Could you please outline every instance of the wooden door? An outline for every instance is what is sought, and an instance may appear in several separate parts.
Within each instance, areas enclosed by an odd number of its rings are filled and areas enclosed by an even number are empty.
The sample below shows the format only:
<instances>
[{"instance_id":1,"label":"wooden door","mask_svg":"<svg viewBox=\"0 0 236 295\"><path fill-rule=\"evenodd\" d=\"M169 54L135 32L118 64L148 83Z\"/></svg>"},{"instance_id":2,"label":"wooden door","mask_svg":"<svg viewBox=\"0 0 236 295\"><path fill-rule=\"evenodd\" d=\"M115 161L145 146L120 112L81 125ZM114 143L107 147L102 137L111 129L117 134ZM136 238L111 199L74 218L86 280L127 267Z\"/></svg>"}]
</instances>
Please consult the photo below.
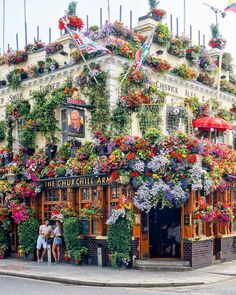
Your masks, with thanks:
<instances>
[{"instance_id":1,"label":"wooden door","mask_svg":"<svg viewBox=\"0 0 236 295\"><path fill-rule=\"evenodd\" d=\"M140 247L140 258L143 259L148 259L149 257L149 214L147 213L142 212L141 215L141 230Z\"/></svg>"}]
</instances>

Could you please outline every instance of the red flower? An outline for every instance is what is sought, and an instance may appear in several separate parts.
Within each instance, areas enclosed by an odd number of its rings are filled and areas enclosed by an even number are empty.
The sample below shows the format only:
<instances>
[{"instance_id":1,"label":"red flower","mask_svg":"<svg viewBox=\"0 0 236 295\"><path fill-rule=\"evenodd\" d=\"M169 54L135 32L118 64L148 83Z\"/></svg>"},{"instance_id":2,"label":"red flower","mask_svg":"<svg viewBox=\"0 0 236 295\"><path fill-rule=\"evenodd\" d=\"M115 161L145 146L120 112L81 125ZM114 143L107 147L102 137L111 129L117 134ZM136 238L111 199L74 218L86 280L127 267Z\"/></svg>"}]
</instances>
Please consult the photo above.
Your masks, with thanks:
<instances>
[{"instance_id":1,"label":"red flower","mask_svg":"<svg viewBox=\"0 0 236 295\"><path fill-rule=\"evenodd\" d=\"M83 23L82 19L77 16L70 16L69 18L68 16L69 25L70 25L77 28L82 29L84 27L84 23ZM59 29L62 30L65 28L64 20L65 22L64 18L60 18L59 23Z\"/></svg>"},{"instance_id":2,"label":"red flower","mask_svg":"<svg viewBox=\"0 0 236 295\"><path fill-rule=\"evenodd\" d=\"M131 172L131 177L137 177L138 176L138 172Z\"/></svg>"},{"instance_id":3,"label":"red flower","mask_svg":"<svg viewBox=\"0 0 236 295\"><path fill-rule=\"evenodd\" d=\"M111 177L113 181L118 179L119 175L120 174L116 171L114 171L111 173Z\"/></svg>"},{"instance_id":4,"label":"red flower","mask_svg":"<svg viewBox=\"0 0 236 295\"><path fill-rule=\"evenodd\" d=\"M127 159L130 160L134 159L135 157L135 153L131 152L133 153L129 153L127 156Z\"/></svg>"}]
</instances>

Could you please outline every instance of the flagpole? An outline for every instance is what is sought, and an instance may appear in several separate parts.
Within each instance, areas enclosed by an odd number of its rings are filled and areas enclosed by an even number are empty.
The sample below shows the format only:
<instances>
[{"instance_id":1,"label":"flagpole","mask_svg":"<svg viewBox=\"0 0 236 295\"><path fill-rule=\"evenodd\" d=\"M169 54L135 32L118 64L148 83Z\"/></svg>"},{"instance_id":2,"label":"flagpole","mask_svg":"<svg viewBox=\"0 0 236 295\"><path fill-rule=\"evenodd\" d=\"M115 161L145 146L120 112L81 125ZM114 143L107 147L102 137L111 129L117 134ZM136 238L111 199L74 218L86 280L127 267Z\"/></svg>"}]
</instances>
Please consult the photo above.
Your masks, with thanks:
<instances>
[{"instance_id":1,"label":"flagpole","mask_svg":"<svg viewBox=\"0 0 236 295\"><path fill-rule=\"evenodd\" d=\"M3 41L2 39L3 43L3 54L4 56L5 46L5 0L3 0Z\"/></svg>"},{"instance_id":2,"label":"flagpole","mask_svg":"<svg viewBox=\"0 0 236 295\"><path fill-rule=\"evenodd\" d=\"M186 34L186 0L184 0L184 37Z\"/></svg>"},{"instance_id":3,"label":"flagpole","mask_svg":"<svg viewBox=\"0 0 236 295\"><path fill-rule=\"evenodd\" d=\"M129 67L126 73L122 79L118 87L119 88L120 88L126 78L130 72L130 71L133 66L135 62L135 60L134 60Z\"/></svg>"},{"instance_id":4,"label":"flagpole","mask_svg":"<svg viewBox=\"0 0 236 295\"><path fill-rule=\"evenodd\" d=\"M26 14L26 0L24 0L24 17L25 31L25 46L27 46L27 29Z\"/></svg>"},{"instance_id":5,"label":"flagpole","mask_svg":"<svg viewBox=\"0 0 236 295\"><path fill-rule=\"evenodd\" d=\"M76 45L81 55L83 60L88 68L90 72L90 73L94 79L97 84L98 84L98 82L94 74L93 73L91 68L85 58L77 43L78 42L74 42ZM70 28L68 28L66 23L64 23L66 29L72 39L74 40L74 38L69 29Z\"/></svg>"},{"instance_id":6,"label":"flagpole","mask_svg":"<svg viewBox=\"0 0 236 295\"><path fill-rule=\"evenodd\" d=\"M107 0L108 10L108 22L110 26L110 2L111 1Z\"/></svg>"}]
</instances>

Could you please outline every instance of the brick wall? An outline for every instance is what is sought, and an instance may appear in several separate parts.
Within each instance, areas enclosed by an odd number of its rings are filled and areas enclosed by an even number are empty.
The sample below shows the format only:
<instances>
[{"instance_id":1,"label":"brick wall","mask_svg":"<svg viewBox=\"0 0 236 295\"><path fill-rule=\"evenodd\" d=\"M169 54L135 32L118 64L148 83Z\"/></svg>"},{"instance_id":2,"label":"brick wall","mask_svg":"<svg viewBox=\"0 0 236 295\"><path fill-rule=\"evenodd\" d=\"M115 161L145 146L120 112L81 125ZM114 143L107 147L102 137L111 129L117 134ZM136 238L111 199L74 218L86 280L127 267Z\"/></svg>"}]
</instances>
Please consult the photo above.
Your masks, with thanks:
<instances>
[{"instance_id":1,"label":"brick wall","mask_svg":"<svg viewBox=\"0 0 236 295\"><path fill-rule=\"evenodd\" d=\"M204 267L211 265L213 258L213 241L214 240L210 239L209 240L189 241L184 241L184 260L186 261L190 261L190 266L194 269Z\"/></svg>"},{"instance_id":2,"label":"brick wall","mask_svg":"<svg viewBox=\"0 0 236 295\"><path fill-rule=\"evenodd\" d=\"M218 255L220 260L221 259L223 261L228 261L235 260L236 258L236 236L232 236L228 237L223 237L215 239L217 240L217 242L219 251Z\"/></svg>"},{"instance_id":3,"label":"brick wall","mask_svg":"<svg viewBox=\"0 0 236 295\"><path fill-rule=\"evenodd\" d=\"M92 259L92 264L93 264L97 265L98 261L97 256L97 250L98 246L101 246L103 249L105 257L105 264L106 266L110 266L109 257L110 252L109 252L107 240L105 239L96 239L89 237L84 237L83 241L83 245L87 247L88 249L88 258ZM133 240L132 241L132 256L135 255L137 259L138 257L139 259L139 253L138 249L139 245L139 240L137 239Z\"/></svg>"}]
</instances>

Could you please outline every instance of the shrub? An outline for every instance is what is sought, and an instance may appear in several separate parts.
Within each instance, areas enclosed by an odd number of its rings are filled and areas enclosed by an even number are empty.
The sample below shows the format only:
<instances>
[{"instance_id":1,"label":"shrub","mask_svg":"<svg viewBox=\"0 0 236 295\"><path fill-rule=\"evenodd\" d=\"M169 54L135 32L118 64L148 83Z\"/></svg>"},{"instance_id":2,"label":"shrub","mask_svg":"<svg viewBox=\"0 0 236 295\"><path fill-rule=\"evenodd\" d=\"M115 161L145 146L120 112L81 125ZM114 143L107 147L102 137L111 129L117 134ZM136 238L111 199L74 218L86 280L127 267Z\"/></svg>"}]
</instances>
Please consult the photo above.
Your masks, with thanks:
<instances>
[{"instance_id":1,"label":"shrub","mask_svg":"<svg viewBox=\"0 0 236 295\"><path fill-rule=\"evenodd\" d=\"M119 218L116 222L115 224L110 224L108 230L108 246L112 254L112 265L115 269L116 268L118 263L119 263L120 258L125 264L128 264L129 259L132 246L132 226L130 221L126 218Z\"/></svg>"},{"instance_id":2,"label":"shrub","mask_svg":"<svg viewBox=\"0 0 236 295\"><path fill-rule=\"evenodd\" d=\"M154 42L161 45L161 46L166 47L168 46L170 38L170 32L167 26L161 23L158 23L155 30L154 38Z\"/></svg>"},{"instance_id":3,"label":"shrub","mask_svg":"<svg viewBox=\"0 0 236 295\"><path fill-rule=\"evenodd\" d=\"M3 259L6 252L9 248L10 244L10 238L9 231L7 231L4 227L2 223L0 223L0 260L2 257Z\"/></svg>"},{"instance_id":4,"label":"shrub","mask_svg":"<svg viewBox=\"0 0 236 295\"><path fill-rule=\"evenodd\" d=\"M23 253L26 257L35 250L36 246L37 239L38 235L39 227L39 223L34 217L30 217L18 225L18 233L20 245Z\"/></svg>"},{"instance_id":5,"label":"shrub","mask_svg":"<svg viewBox=\"0 0 236 295\"><path fill-rule=\"evenodd\" d=\"M75 260L75 264L77 264L80 262L82 254L86 254L85 247L82 247L81 228L81 222L79 218L77 217L71 217L64 220L64 235L66 246L69 256Z\"/></svg>"}]
</instances>

